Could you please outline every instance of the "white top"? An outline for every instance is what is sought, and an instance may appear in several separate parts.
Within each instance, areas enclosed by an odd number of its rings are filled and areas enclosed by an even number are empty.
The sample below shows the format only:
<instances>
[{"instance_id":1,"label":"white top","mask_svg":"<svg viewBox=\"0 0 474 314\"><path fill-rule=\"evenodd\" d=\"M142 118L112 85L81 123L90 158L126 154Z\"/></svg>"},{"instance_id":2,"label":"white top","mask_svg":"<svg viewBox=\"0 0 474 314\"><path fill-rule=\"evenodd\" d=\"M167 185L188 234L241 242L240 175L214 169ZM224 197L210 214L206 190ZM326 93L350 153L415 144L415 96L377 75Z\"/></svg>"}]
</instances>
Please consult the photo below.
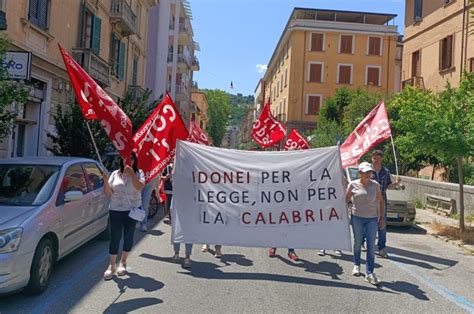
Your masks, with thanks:
<instances>
[{"instance_id":1,"label":"white top","mask_svg":"<svg viewBox=\"0 0 474 314\"><path fill-rule=\"evenodd\" d=\"M108 182L113 191L110 202L109 206L109 210L120 211L130 211L132 207L138 207L142 206L141 191L137 190L134 186L130 177L126 174L121 174L119 170L115 170L110 176ZM143 171L139 169L138 173L136 173L136 177L140 182L144 183L145 179Z\"/></svg>"},{"instance_id":2,"label":"white top","mask_svg":"<svg viewBox=\"0 0 474 314\"><path fill-rule=\"evenodd\" d=\"M366 187L363 186L359 178L358 180L352 181L348 187L348 191L353 190L352 203L352 215L365 218L374 218L378 217L379 213L379 203L377 199L377 193L380 189L379 184L374 180L370 180L370 184Z\"/></svg>"}]
</instances>

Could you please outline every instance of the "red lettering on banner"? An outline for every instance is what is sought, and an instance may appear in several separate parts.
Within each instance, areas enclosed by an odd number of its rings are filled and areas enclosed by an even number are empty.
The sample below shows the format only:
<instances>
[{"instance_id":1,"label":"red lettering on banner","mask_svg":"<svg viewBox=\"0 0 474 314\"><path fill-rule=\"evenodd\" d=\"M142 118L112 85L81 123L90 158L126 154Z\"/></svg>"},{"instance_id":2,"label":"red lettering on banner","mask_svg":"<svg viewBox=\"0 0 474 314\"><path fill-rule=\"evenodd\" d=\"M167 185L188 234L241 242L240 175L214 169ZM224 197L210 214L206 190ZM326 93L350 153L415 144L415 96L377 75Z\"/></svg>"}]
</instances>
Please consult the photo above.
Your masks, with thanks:
<instances>
[{"instance_id":1,"label":"red lettering on banner","mask_svg":"<svg viewBox=\"0 0 474 314\"><path fill-rule=\"evenodd\" d=\"M333 216L334 218L335 216L338 221L340 219L335 208L332 208L329 216L329 220L328 218L329 221L332 220Z\"/></svg>"},{"instance_id":2,"label":"red lettering on banner","mask_svg":"<svg viewBox=\"0 0 474 314\"><path fill-rule=\"evenodd\" d=\"M244 212L242 215L242 222L245 224L250 224L250 221L246 221L245 218L245 216L247 216L251 215L250 212Z\"/></svg>"},{"instance_id":3,"label":"red lettering on banner","mask_svg":"<svg viewBox=\"0 0 474 314\"><path fill-rule=\"evenodd\" d=\"M261 223L266 224L265 221L264 217L262 212L260 212L257 217L257 219L255 223L256 225L260 222L263 222Z\"/></svg>"},{"instance_id":4,"label":"red lettering on banner","mask_svg":"<svg viewBox=\"0 0 474 314\"><path fill-rule=\"evenodd\" d=\"M344 168L351 166L356 165L361 157L373 147L391 137L391 130L384 101L382 101L364 118L341 146L340 149L342 164Z\"/></svg>"},{"instance_id":5,"label":"red lettering on banner","mask_svg":"<svg viewBox=\"0 0 474 314\"><path fill-rule=\"evenodd\" d=\"M289 223L289 221L285 212L282 212L280 216L279 224L283 223L282 222L282 221L286 221L286 223Z\"/></svg>"},{"instance_id":6,"label":"red lettering on banner","mask_svg":"<svg viewBox=\"0 0 474 314\"><path fill-rule=\"evenodd\" d=\"M299 223L301 220L300 212L298 211L292 211L293 224L294 223Z\"/></svg>"},{"instance_id":7,"label":"red lettering on banner","mask_svg":"<svg viewBox=\"0 0 474 314\"><path fill-rule=\"evenodd\" d=\"M306 216L306 221L309 221L310 218L313 222L315 221L313 215L314 214L312 210L307 209L305 212Z\"/></svg>"}]
</instances>

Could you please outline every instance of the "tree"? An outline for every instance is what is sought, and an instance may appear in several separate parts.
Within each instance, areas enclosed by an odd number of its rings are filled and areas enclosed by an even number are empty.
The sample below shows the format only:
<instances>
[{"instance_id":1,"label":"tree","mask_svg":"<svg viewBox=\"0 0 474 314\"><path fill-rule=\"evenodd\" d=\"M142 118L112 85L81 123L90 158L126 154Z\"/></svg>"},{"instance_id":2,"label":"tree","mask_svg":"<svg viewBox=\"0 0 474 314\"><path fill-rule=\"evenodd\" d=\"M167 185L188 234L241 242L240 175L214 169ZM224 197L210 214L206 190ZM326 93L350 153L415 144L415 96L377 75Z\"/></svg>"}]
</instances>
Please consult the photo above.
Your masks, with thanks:
<instances>
[{"instance_id":1,"label":"tree","mask_svg":"<svg viewBox=\"0 0 474 314\"><path fill-rule=\"evenodd\" d=\"M212 139L215 146L220 146L223 137L226 131L226 127L228 123L228 118L230 111L230 104L229 95L225 92L221 90L204 90L205 93L208 100L208 111L209 121L207 129L209 135Z\"/></svg>"},{"instance_id":2,"label":"tree","mask_svg":"<svg viewBox=\"0 0 474 314\"><path fill-rule=\"evenodd\" d=\"M97 157L89 132L87 129L86 122L77 103L70 103L65 105L57 105L56 110L53 115L57 132L54 134L50 132L46 135L51 139L53 145L46 148L55 155L62 156L79 156L93 158ZM128 94L124 98L119 100L119 105L132 122L133 132L136 132L149 116L154 109L156 102L149 104L148 100L150 93L148 90L144 95L135 99ZM103 153L114 149L103 128L98 121L90 121L89 123L92 133L97 145L99 152Z\"/></svg>"},{"instance_id":3,"label":"tree","mask_svg":"<svg viewBox=\"0 0 474 314\"><path fill-rule=\"evenodd\" d=\"M438 93L408 87L392 100L392 105L397 108L401 118L396 123L401 132L397 139L397 146L407 154L427 154L435 156L446 162L456 161L459 179L459 191L460 195L459 210L460 218L459 222L460 232L464 232L464 206L463 187L464 183L463 168L463 158L474 154L474 74L464 73L459 88L452 88L449 84L444 92Z\"/></svg>"},{"instance_id":4,"label":"tree","mask_svg":"<svg viewBox=\"0 0 474 314\"><path fill-rule=\"evenodd\" d=\"M11 104L21 104L26 102L28 94L28 90L22 82L15 81L8 78L8 74L6 70L3 66L0 66L0 140L4 138L11 133L18 113L12 108ZM7 52L9 45L9 41L0 33L0 60L8 62L5 58L5 53Z\"/></svg>"}]
</instances>

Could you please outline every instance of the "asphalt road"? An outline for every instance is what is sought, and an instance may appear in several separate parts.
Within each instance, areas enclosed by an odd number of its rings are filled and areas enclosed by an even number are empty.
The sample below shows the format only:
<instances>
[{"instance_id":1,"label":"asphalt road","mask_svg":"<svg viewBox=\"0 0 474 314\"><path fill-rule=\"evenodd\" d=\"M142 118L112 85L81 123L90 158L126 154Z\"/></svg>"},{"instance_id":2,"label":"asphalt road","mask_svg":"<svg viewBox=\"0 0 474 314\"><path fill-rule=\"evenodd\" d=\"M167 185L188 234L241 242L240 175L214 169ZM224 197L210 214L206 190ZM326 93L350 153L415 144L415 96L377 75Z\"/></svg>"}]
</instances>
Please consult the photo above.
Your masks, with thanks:
<instances>
[{"instance_id":1,"label":"asphalt road","mask_svg":"<svg viewBox=\"0 0 474 314\"><path fill-rule=\"evenodd\" d=\"M390 259L376 259L376 273L383 283L377 288L365 282L363 277L352 277L352 256L349 251L340 258L330 254L320 258L315 250L298 250L300 262L292 262L287 258L285 249L279 249L275 258L267 258L267 250L257 248L223 247L223 259L217 259L210 253L201 253L200 246L194 245L192 270L183 269L180 264L171 263L170 226L164 224L156 218L151 221L154 229L145 234L137 231L136 245L129 261L129 274L106 282L101 277L107 265L107 242L93 240L58 263L47 291L40 296L32 297L20 293L0 298L0 313L74 313L177 312L184 313L221 312L386 312L435 313L474 312L474 256L465 255L461 249L414 228L406 229L389 228L388 238Z\"/></svg>"}]
</instances>

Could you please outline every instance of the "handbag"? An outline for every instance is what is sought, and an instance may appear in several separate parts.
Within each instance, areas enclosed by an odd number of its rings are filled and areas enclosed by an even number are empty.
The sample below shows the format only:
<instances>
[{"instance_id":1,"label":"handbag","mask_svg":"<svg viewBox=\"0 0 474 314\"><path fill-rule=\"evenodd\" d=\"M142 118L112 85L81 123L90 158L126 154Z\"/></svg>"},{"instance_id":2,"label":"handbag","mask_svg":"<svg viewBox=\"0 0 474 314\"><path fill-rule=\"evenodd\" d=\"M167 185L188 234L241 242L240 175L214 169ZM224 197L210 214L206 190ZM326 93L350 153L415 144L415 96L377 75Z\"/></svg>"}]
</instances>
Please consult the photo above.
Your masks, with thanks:
<instances>
[{"instance_id":1,"label":"handbag","mask_svg":"<svg viewBox=\"0 0 474 314\"><path fill-rule=\"evenodd\" d=\"M125 184L125 181L124 184L124 189L127 200L131 208L131 209L128 216L133 219L139 222L141 222L145 220L146 214L145 210L143 210L141 206L137 207L132 205L129 198Z\"/></svg>"}]
</instances>

